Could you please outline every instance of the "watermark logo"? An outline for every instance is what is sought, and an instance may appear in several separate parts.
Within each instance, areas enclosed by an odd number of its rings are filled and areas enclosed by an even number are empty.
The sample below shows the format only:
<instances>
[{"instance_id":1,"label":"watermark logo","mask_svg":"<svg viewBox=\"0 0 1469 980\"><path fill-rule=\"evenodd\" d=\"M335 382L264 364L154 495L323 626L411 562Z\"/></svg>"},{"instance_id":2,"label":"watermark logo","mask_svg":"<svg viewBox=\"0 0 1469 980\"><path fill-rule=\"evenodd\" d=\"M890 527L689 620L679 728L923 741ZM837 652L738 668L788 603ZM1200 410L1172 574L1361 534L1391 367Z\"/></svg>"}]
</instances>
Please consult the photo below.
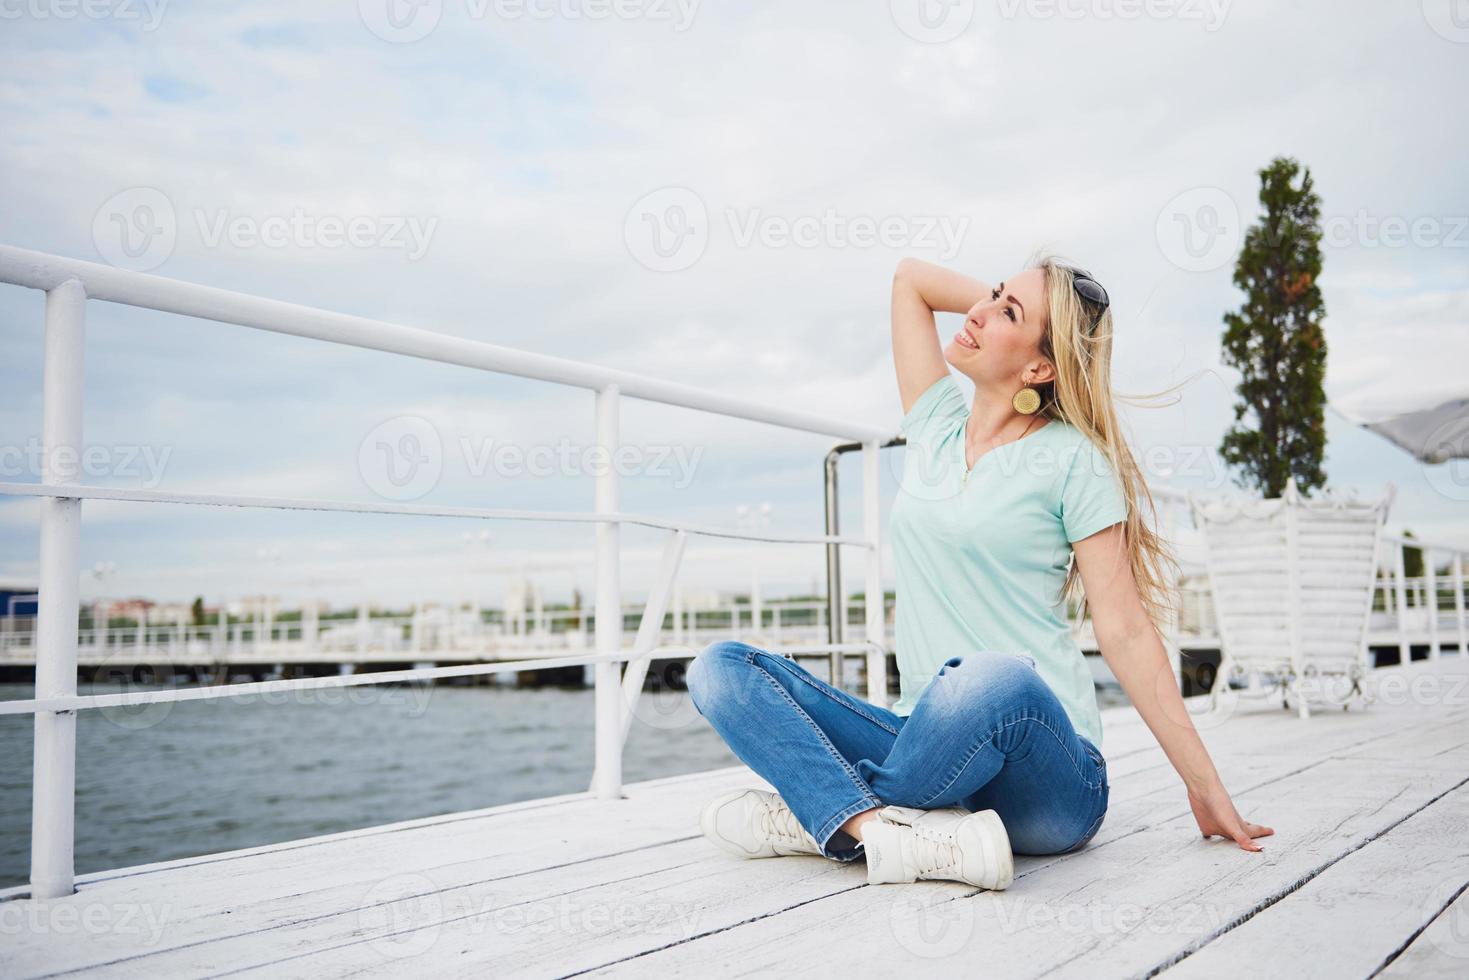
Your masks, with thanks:
<instances>
[{"instance_id":1,"label":"watermark logo","mask_svg":"<svg viewBox=\"0 0 1469 980\"><path fill-rule=\"evenodd\" d=\"M958 255L969 226L969 218L943 215L890 215L879 217L867 215L844 215L829 207L820 215L771 215L758 208L744 210L727 209L725 215L736 248L748 248L755 244L774 249L788 247L835 249L884 247L891 249L922 249L939 251L940 261L951 261Z\"/></svg>"},{"instance_id":2,"label":"watermark logo","mask_svg":"<svg viewBox=\"0 0 1469 980\"><path fill-rule=\"evenodd\" d=\"M213 209L193 208L180 214L171 199L156 187L131 187L112 196L95 212L92 233L97 252L108 264L133 271L149 271L164 263L175 251L182 231L191 229L203 248L336 250L344 248L402 251L409 261L417 261L427 254L438 225L437 216L312 213L301 207L273 214L241 214L226 208Z\"/></svg>"},{"instance_id":3,"label":"watermark logo","mask_svg":"<svg viewBox=\"0 0 1469 980\"><path fill-rule=\"evenodd\" d=\"M1218 187L1206 186L1183 191L1165 204L1158 216L1155 229L1156 240L1165 258L1180 269L1195 272L1209 271L1227 265L1239 251L1242 241L1242 225L1238 209L1231 195Z\"/></svg>"},{"instance_id":4,"label":"watermark logo","mask_svg":"<svg viewBox=\"0 0 1469 980\"><path fill-rule=\"evenodd\" d=\"M410 215L314 215L297 206L290 213L261 216L236 214L226 209L217 209L211 212L200 209L193 212L200 240L204 246L211 249L226 245L241 249L256 248L338 249L347 246L360 249L402 250L409 261L417 261L426 254L438 223L438 217L424 219Z\"/></svg>"},{"instance_id":5,"label":"watermark logo","mask_svg":"<svg viewBox=\"0 0 1469 980\"><path fill-rule=\"evenodd\" d=\"M919 43L934 44L946 43L959 37L968 27L973 19L975 7L974 0L890 0L889 5L892 19L901 32Z\"/></svg>"},{"instance_id":6,"label":"watermark logo","mask_svg":"<svg viewBox=\"0 0 1469 980\"><path fill-rule=\"evenodd\" d=\"M1169 262L1186 271L1209 271L1224 266L1234 259L1243 244L1245 232L1238 208L1231 196L1218 187L1197 187L1175 196L1160 210L1155 231L1160 249ZM1324 248L1469 248L1469 215L1375 215L1360 207L1352 214L1324 214L1303 230L1317 235ZM1266 226L1263 221L1251 228L1251 236L1262 236L1265 243L1276 244L1298 231L1293 225Z\"/></svg>"},{"instance_id":7,"label":"watermark logo","mask_svg":"<svg viewBox=\"0 0 1469 980\"><path fill-rule=\"evenodd\" d=\"M1454 43L1469 44L1469 0L1421 0L1423 16L1431 29L1440 36Z\"/></svg>"},{"instance_id":8,"label":"watermark logo","mask_svg":"<svg viewBox=\"0 0 1469 980\"><path fill-rule=\"evenodd\" d=\"M529 934L544 937L556 936L568 941L583 936L606 938L635 931L641 935L665 937L671 941L686 940L697 934L702 903L672 903L650 896L647 901L586 901L571 893L534 901L507 900L505 894L487 893L481 889L447 888L420 873L403 873L378 881L364 894L357 918L359 931L370 935L369 946L391 959L405 959L428 953L448 931L456 942L493 943L497 938Z\"/></svg>"},{"instance_id":9,"label":"watermark logo","mask_svg":"<svg viewBox=\"0 0 1469 980\"><path fill-rule=\"evenodd\" d=\"M1428 924L1423 932L1423 937L1440 953L1457 960L1469 960L1469 900L1464 897L1466 888L1462 875L1455 875L1441 880L1426 893L1421 909L1423 918Z\"/></svg>"},{"instance_id":10,"label":"watermark logo","mask_svg":"<svg viewBox=\"0 0 1469 980\"><path fill-rule=\"evenodd\" d=\"M358 451L358 472L365 484L380 497L400 502L417 499L432 491L438 484L443 468L443 446L438 430L430 420L419 416L398 416L387 420L372 429L360 443Z\"/></svg>"},{"instance_id":11,"label":"watermark logo","mask_svg":"<svg viewBox=\"0 0 1469 980\"><path fill-rule=\"evenodd\" d=\"M112 196L95 212L92 231L93 241L99 255L108 263L118 268L141 272L156 268L171 256L177 242L178 222L172 202L160 190L150 187L132 187Z\"/></svg>"},{"instance_id":12,"label":"watermark logo","mask_svg":"<svg viewBox=\"0 0 1469 980\"><path fill-rule=\"evenodd\" d=\"M650 665L650 677L640 694L623 702L635 722L659 731L681 731L700 725L702 714L686 691L677 689L677 681L683 681L684 668L681 661L668 661L661 670L655 665Z\"/></svg>"},{"instance_id":13,"label":"watermark logo","mask_svg":"<svg viewBox=\"0 0 1469 980\"><path fill-rule=\"evenodd\" d=\"M158 691L174 676L174 669L168 664L139 663L140 655L156 659L160 651L157 647L143 649L142 642L138 647L119 646L107 654L93 673L93 682L107 694L120 693L125 697L122 704L106 705L97 709L103 717L120 728L131 731L147 729L165 720L173 711L174 701L148 701L149 694ZM140 623L139 628L147 637L147 625Z\"/></svg>"},{"instance_id":14,"label":"watermark logo","mask_svg":"<svg viewBox=\"0 0 1469 980\"><path fill-rule=\"evenodd\" d=\"M959 254L971 221L967 216L919 214L846 214L833 207L802 214L771 213L760 207L729 208L722 215L729 242L736 248L868 249L876 248L935 251L941 261L951 261ZM674 186L657 189L638 200L625 216L624 238L631 256L649 270L672 273L690 268L705 254L714 228L707 206L698 194L686 187Z\"/></svg>"},{"instance_id":15,"label":"watermark logo","mask_svg":"<svg viewBox=\"0 0 1469 980\"><path fill-rule=\"evenodd\" d=\"M83 942L98 936L128 937L128 945L149 948L156 947L163 937L166 924L174 917L175 907L172 903L91 902L78 895L68 899L55 901L11 901L0 903L0 936L45 935L74 937L74 941Z\"/></svg>"},{"instance_id":16,"label":"watermark logo","mask_svg":"<svg viewBox=\"0 0 1469 980\"><path fill-rule=\"evenodd\" d=\"M465 0L462 13L466 19L477 22L492 18L501 21L575 21L634 20L671 24L674 33L683 33L692 25L700 0ZM364 25L372 34L389 43L404 44L421 40L436 31L443 18L443 0L358 0L359 15Z\"/></svg>"},{"instance_id":17,"label":"watermark logo","mask_svg":"<svg viewBox=\"0 0 1469 980\"><path fill-rule=\"evenodd\" d=\"M572 477L601 476L614 472L623 477L651 477L671 480L673 489L685 489L692 483L704 447L696 446L691 454L685 445L657 445L621 444L612 452L599 445L577 446L563 436L556 445L544 444L523 445L484 438L477 443L463 435L457 442L469 474L479 479L491 472L498 476L513 479L528 476L542 478L556 476Z\"/></svg>"},{"instance_id":18,"label":"watermark logo","mask_svg":"<svg viewBox=\"0 0 1469 980\"><path fill-rule=\"evenodd\" d=\"M650 270L661 272L681 271L690 267L702 257L709 240L709 222L707 210L700 196L686 187L666 187L654 191L639 199L627 213L624 225L624 236L627 248L634 259Z\"/></svg>"},{"instance_id":19,"label":"watermark logo","mask_svg":"<svg viewBox=\"0 0 1469 980\"><path fill-rule=\"evenodd\" d=\"M950 900L929 896L922 898L903 895L895 898L889 906L889 930L894 940L907 952L923 959L946 959L964 951L974 934L976 912L973 898L957 898Z\"/></svg>"},{"instance_id":20,"label":"watermark logo","mask_svg":"<svg viewBox=\"0 0 1469 980\"><path fill-rule=\"evenodd\" d=\"M392 959L404 959L421 955L431 950L438 941L444 916L444 905L438 884L423 874L404 873L383 879L374 884L365 894L358 912L359 929L374 936L369 941L370 948Z\"/></svg>"},{"instance_id":21,"label":"watermark logo","mask_svg":"<svg viewBox=\"0 0 1469 980\"><path fill-rule=\"evenodd\" d=\"M162 21L167 5L167 0L0 0L0 21L24 19L68 21L82 19L95 21L110 20L125 23L140 22L140 29L145 32L155 31Z\"/></svg>"},{"instance_id":22,"label":"watermark logo","mask_svg":"<svg viewBox=\"0 0 1469 980\"><path fill-rule=\"evenodd\" d=\"M0 476L8 479L25 475L42 479L51 478L72 482L80 477L135 480L141 487L151 489L161 484L173 447L135 444L104 445L92 444L78 449L68 445L46 447L38 437L30 436L24 445L0 446Z\"/></svg>"},{"instance_id":23,"label":"watermark logo","mask_svg":"<svg viewBox=\"0 0 1469 980\"><path fill-rule=\"evenodd\" d=\"M1013 20L1020 16L1038 20L1061 18L1066 20L1135 21L1143 19L1201 23L1207 33L1213 33L1223 26L1228 12L1229 0L999 0L999 12L1002 19Z\"/></svg>"},{"instance_id":24,"label":"watermark logo","mask_svg":"<svg viewBox=\"0 0 1469 980\"><path fill-rule=\"evenodd\" d=\"M425 38L439 26L443 12L443 0L358 0L359 17L366 28L373 34L384 41L397 44L411 43Z\"/></svg>"}]
</instances>

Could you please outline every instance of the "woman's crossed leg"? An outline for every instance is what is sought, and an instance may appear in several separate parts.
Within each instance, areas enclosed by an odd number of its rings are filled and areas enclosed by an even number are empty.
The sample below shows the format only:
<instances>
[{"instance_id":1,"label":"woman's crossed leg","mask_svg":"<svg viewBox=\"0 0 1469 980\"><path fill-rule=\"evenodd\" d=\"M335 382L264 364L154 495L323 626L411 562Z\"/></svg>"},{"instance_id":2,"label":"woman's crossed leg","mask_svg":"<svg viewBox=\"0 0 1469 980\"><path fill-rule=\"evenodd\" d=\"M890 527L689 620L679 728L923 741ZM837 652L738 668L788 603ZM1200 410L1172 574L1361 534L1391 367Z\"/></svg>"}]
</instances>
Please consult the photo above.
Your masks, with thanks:
<instances>
[{"instance_id":1,"label":"woman's crossed leg","mask_svg":"<svg viewBox=\"0 0 1469 980\"><path fill-rule=\"evenodd\" d=\"M1108 789L1102 754L1075 731L1063 707L1028 658L987 650L952 657L939 668L908 716L901 716L827 684L790 659L735 640L708 646L689 667L688 688L696 708L722 736L738 758L772 784L827 857L847 862L862 853L851 830L886 804L926 809L958 806L974 812L992 808L1003 821L1015 854L1052 854L1080 848L1096 833L1106 812Z\"/></svg>"}]
</instances>

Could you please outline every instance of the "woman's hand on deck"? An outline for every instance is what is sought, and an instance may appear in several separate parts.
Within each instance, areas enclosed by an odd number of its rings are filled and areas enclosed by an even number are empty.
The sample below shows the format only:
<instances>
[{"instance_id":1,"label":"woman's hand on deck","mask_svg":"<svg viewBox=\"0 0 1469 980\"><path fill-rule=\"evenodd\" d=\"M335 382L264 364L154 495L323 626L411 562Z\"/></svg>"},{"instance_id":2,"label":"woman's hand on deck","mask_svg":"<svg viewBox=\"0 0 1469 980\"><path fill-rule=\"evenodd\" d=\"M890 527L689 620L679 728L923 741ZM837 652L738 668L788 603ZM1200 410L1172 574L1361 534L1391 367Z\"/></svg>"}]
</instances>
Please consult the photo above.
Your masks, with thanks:
<instances>
[{"instance_id":1,"label":"woman's hand on deck","mask_svg":"<svg viewBox=\"0 0 1469 980\"><path fill-rule=\"evenodd\" d=\"M1191 789L1187 794L1195 818L1204 838L1218 836L1233 840L1243 849L1249 851L1260 851L1264 848L1255 842L1253 838L1273 835L1273 828L1248 822L1241 818L1223 785L1219 784L1215 787L1197 794Z\"/></svg>"}]
</instances>

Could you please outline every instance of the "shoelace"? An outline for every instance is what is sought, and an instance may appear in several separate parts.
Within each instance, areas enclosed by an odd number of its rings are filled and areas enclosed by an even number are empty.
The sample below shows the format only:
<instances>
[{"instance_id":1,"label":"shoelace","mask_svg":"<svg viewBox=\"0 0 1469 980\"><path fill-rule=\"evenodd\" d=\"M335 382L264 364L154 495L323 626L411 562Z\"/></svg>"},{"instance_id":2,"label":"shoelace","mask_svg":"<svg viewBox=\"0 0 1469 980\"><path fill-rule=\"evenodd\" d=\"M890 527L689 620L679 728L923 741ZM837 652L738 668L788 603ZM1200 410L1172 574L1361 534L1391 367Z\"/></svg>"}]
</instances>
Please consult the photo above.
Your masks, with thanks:
<instances>
[{"instance_id":1,"label":"shoelace","mask_svg":"<svg viewBox=\"0 0 1469 980\"><path fill-rule=\"evenodd\" d=\"M788 807L779 802L767 801L762 808L762 829L771 837L804 844L808 843L805 830Z\"/></svg>"},{"instance_id":2,"label":"shoelace","mask_svg":"<svg viewBox=\"0 0 1469 980\"><path fill-rule=\"evenodd\" d=\"M943 834L916 826L908 825L914 834L913 841L913 850L918 873L920 877L938 872L951 872L960 865L961 857L957 844L951 835Z\"/></svg>"}]
</instances>

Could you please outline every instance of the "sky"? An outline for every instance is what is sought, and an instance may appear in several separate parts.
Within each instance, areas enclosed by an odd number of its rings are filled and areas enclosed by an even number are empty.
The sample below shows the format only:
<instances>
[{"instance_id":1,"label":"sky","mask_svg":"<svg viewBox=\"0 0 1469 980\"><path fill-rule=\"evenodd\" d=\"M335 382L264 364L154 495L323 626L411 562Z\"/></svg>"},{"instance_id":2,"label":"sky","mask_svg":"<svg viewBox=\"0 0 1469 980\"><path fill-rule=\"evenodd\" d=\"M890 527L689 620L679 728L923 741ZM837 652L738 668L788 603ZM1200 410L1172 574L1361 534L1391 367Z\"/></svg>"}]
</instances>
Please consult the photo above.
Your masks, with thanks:
<instances>
[{"instance_id":1,"label":"sky","mask_svg":"<svg viewBox=\"0 0 1469 980\"><path fill-rule=\"evenodd\" d=\"M1258 217L1259 170L1280 155L1309 167L1323 204L1328 398L1360 417L1464 397L1469 348L1469 126L1458 106L1469 87L1469 21L1450 0L1243 2L1220 0L913 0L736 4L709 0L360 0L184 3L160 0L0 0L0 242L650 376L896 434L901 416L887 322L892 269L908 254L999 282L1043 246L1087 267L1110 289L1117 331L1112 367L1126 436L1152 487L1239 492L1217 449L1232 419L1238 373L1220 362L1222 317L1243 299L1230 280L1242 230ZM567 511L593 510L593 392L263 331L90 302L85 349L84 482L162 490ZM513 578L528 573L552 600L594 590L590 525L85 502L82 595L217 600L259 593L349 602L500 601ZM836 438L624 398L621 436L636 456L621 489L623 510L707 524L821 534L822 458ZM1429 466L1328 409L1325 468L1332 488L1373 496L1396 484L1389 528L1469 548L1469 476L1462 462ZM0 481L39 481L43 296L0 285ZM694 537L684 562L685 594L717 590L809 591L822 580L823 549ZM36 499L0 497L0 583L36 578ZM622 532L625 590L636 596L651 582L667 532L631 527ZM861 528L860 462L853 453L841 463L843 528ZM901 449L883 462L883 521L896 491ZM848 554L848 583L861 587L861 556ZM1126 400L1180 386L1165 399Z\"/></svg>"}]
</instances>

